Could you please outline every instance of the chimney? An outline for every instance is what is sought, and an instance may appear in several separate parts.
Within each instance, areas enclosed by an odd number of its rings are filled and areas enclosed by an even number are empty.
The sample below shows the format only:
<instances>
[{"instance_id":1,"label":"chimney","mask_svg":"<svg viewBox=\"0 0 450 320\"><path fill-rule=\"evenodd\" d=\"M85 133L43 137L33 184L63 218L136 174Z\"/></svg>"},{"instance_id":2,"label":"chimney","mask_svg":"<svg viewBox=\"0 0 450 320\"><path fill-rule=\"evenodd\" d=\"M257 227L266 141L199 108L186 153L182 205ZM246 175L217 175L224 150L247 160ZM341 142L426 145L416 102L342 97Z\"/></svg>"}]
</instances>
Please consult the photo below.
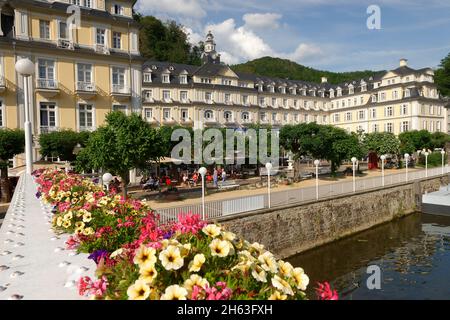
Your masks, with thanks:
<instances>
[{"instance_id":1,"label":"chimney","mask_svg":"<svg viewBox=\"0 0 450 320\"><path fill-rule=\"evenodd\" d=\"M321 82L323 83L327 83L327 78L325 77L321 77Z\"/></svg>"},{"instance_id":2,"label":"chimney","mask_svg":"<svg viewBox=\"0 0 450 320\"><path fill-rule=\"evenodd\" d=\"M407 66L407 62L408 60L403 58L401 59L400 60L400 67L406 67Z\"/></svg>"}]
</instances>

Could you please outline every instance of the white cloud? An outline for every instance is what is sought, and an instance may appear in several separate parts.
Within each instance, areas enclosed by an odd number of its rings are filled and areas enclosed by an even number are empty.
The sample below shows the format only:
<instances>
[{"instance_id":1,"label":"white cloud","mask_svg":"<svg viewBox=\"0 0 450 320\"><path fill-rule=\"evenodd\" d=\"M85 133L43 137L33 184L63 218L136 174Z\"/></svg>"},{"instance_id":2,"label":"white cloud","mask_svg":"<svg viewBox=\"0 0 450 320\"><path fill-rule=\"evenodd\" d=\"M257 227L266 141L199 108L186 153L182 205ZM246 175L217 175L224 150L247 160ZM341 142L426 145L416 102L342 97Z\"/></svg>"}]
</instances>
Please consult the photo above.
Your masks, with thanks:
<instances>
[{"instance_id":1,"label":"white cloud","mask_svg":"<svg viewBox=\"0 0 450 320\"><path fill-rule=\"evenodd\" d=\"M273 29L277 29L279 26L278 20L282 18L282 14L272 13L266 13L262 14L258 13L248 13L243 16L243 19L245 23L245 27L247 27L250 29L266 29L268 28Z\"/></svg>"},{"instance_id":2,"label":"white cloud","mask_svg":"<svg viewBox=\"0 0 450 320\"><path fill-rule=\"evenodd\" d=\"M207 5L206 0L139 0L136 6L137 10L142 13L149 14L153 14L159 16L163 15L164 16L166 15L183 18L190 18L197 19L205 17L207 13L204 7Z\"/></svg>"},{"instance_id":3,"label":"white cloud","mask_svg":"<svg viewBox=\"0 0 450 320\"><path fill-rule=\"evenodd\" d=\"M313 58L317 58L323 56L324 54L323 50L318 46L314 44L300 43L302 44L299 44L295 51L283 56L291 60L296 61L305 61L309 60Z\"/></svg>"}]
</instances>

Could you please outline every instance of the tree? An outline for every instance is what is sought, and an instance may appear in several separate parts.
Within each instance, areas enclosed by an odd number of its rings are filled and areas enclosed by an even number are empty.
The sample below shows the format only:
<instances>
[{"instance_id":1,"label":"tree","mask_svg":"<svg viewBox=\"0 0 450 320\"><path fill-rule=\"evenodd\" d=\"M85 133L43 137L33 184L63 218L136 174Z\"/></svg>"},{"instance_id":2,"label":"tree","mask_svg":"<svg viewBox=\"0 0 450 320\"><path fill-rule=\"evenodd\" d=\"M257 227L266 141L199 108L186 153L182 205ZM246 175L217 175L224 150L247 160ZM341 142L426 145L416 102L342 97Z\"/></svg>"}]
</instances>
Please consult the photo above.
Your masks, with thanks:
<instances>
[{"instance_id":1,"label":"tree","mask_svg":"<svg viewBox=\"0 0 450 320\"><path fill-rule=\"evenodd\" d=\"M15 156L24 152L25 138L23 130L0 129L0 159L1 181L1 196L2 202L9 202L11 199L11 189L8 174L9 159L13 158Z\"/></svg>"},{"instance_id":2,"label":"tree","mask_svg":"<svg viewBox=\"0 0 450 320\"><path fill-rule=\"evenodd\" d=\"M157 161L164 156L166 150L163 139L157 130L153 128L138 115L133 113L132 115L128 116L120 112L111 112L106 117L106 123L91 134L85 148L78 154L77 159L76 167L78 171L91 169L108 171L121 177L122 183L123 196L127 198L127 186L129 182L129 171L133 169L144 169L148 165L150 161Z\"/></svg>"},{"instance_id":3,"label":"tree","mask_svg":"<svg viewBox=\"0 0 450 320\"><path fill-rule=\"evenodd\" d=\"M444 96L450 97L450 52L445 58L441 60L441 63L438 69L436 70L434 79L441 94Z\"/></svg>"},{"instance_id":4,"label":"tree","mask_svg":"<svg viewBox=\"0 0 450 320\"><path fill-rule=\"evenodd\" d=\"M403 154L407 153L411 154L419 150L432 148L432 136L430 132L426 130L422 130L418 131L414 130L412 131L404 132L399 135L400 145L400 153Z\"/></svg>"},{"instance_id":5,"label":"tree","mask_svg":"<svg viewBox=\"0 0 450 320\"><path fill-rule=\"evenodd\" d=\"M446 143L450 142L450 137L448 134L441 132L436 132L432 134L431 135L431 146L433 149L436 148L445 148Z\"/></svg>"},{"instance_id":6,"label":"tree","mask_svg":"<svg viewBox=\"0 0 450 320\"><path fill-rule=\"evenodd\" d=\"M39 136L40 152L43 157L47 156L54 157L58 157L64 161L71 161L75 159L75 155L73 153L75 147L78 143L85 144L88 134L80 134L71 130L63 130L42 134Z\"/></svg>"},{"instance_id":7,"label":"tree","mask_svg":"<svg viewBox=\"0 0 450 320\"><path fill-rule=\"evenodd\" d=\"M363 140L366 150L375 152L379 155L388 154L398 155L400 146L400 142L396 136L392 133L386 132L373 132L375 133L366 134Z\"/></svg>"}]
</instances>

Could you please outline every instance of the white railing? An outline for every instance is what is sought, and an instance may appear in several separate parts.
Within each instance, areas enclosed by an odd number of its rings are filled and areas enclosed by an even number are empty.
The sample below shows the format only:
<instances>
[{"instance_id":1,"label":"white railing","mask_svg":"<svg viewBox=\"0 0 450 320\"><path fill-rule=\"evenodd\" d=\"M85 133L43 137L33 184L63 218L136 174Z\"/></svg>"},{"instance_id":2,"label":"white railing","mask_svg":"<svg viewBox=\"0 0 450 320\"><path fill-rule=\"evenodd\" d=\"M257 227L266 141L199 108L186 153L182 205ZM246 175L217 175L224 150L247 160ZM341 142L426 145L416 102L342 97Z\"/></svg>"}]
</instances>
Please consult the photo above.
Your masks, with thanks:
<instances>
[{"instance_id":1,"label":"white railing","mask_svg":"<svg viewBox=\"0 0 450 320\"><path fill-rule=\"evenodd\" d=\"M58 127L54 126L40 126L40 133L42 134L58 131Z\"/></svg>"},{"instance_id":2,"label":"white railing","mask_svg":"<svg viewBox=\"0 0 450 320\"><path fill-rule=\"evenodd\" d=\"M37 79L37 88L46 89L57 89L58 85L57 86L57 81L53 79Z\"/></svg>"},{"instance_id":3,"label":"white railing","mask_svg":"<svg viewBox=\"0 0 450 320\"><path fill-rule=\"evenodd\" d=\"M120 84L112 84L112 91L113 93L126 94L130 94L130 88L127 86Z\"/></svg>"},{"instance_id":4,"label":"white railing","mask_svg":"<svg viewBox=\"0 0 450 320\"><path fill-rule=\"evenodd\" d=\"M206 219L211 220L226 216L268 208L268 194L262 194L260 195L232 198L219 201L210 201L205 203L205 211ZM278 191L272 190L270 200L272 208L275 207L314 201L316 201L316 187L312 186L282 191ZM384 182L384 186L387 187L426 178L441 176L443 171L444 174L450 173L450 167L446 166L443 170L442 167L429 169L427 174L426 170L412 171L408 172L408 180L406 180L406 173L393 174L385 175ZM176 207L157 209L156 211L160 216L162 222L175 221L179 214L195 213L202 214L202 204L197 204L176 206ZM319 185L319 200L344 195L348 195L353 193L353 181L346 181L348 182L334 183L323 185ZM381 175L376 177L356 179L356 192L366 191L383 188L383 179Z\"/></svg>"},{"instance_id":5,"label":"white railing","mask_svg":"<svg viewBox=\"0 0 450 320\"><path fill-rule=\"evenodd\" d=\"M76 87L78 91L94 92L95 90L95 84L90 82L84 82L78 81Z\"/></svg>"}]
</instances>

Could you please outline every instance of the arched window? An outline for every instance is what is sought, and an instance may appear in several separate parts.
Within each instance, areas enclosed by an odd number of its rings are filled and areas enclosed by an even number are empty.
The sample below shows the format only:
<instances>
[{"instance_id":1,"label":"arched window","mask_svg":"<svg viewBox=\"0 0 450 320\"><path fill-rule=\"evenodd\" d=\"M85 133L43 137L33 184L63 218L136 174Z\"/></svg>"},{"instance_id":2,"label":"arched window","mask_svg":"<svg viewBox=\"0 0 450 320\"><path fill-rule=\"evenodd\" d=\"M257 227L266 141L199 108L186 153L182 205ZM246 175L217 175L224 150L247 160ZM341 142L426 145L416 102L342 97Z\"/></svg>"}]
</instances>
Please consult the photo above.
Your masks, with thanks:
<instances>
[{"instance_id":1,"label":"arched window","mask_svg":"<svg viewBox=\"0 0 450 320\"><path fill-rule=\"evenodd\" d=\"M242 112L241 117L241 118L244 122L249 121L250 117L249 113L247 112Z\"/></svg>"},{"instance_id":2,"label":"arched window","mask_svg":"<svg viewBox=\"0 0 450 320\"><path fill-rule=\"evenodd\" d=\"M212 110L206 110L204 113L204 117L206 120L210 120L214 119L214 114Z\"/></svg>"},{"instance_id":3,"label":"arched window","mask_svg":"<svg viewBox=\"0 0 450 320\"><path fill-rule=\"evenodd\" d=\"M224 119L227 121L232 121L233 116L231 111L225 111L224 114Z\"/></svg>"}]
</instances>

